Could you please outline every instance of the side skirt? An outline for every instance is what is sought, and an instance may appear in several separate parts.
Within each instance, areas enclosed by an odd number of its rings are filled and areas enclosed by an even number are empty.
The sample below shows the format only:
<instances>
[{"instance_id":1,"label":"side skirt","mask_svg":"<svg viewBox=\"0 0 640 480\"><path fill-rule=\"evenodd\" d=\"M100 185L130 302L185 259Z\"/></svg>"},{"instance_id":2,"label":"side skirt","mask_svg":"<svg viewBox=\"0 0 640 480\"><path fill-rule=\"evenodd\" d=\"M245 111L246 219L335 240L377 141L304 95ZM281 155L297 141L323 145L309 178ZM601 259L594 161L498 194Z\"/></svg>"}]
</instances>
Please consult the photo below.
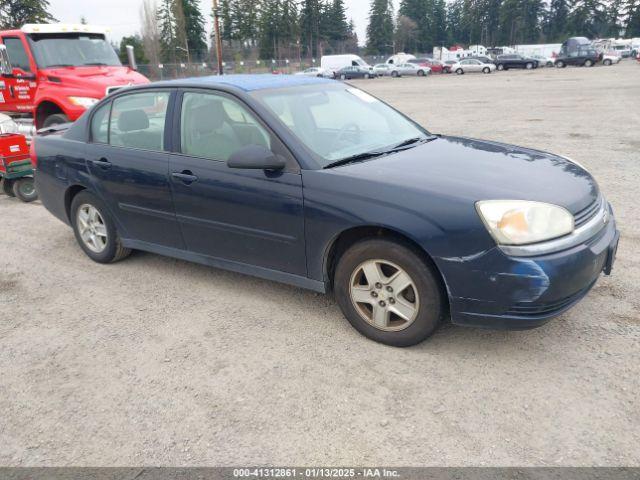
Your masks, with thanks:
<instances>
[{"instance_id":1,"label":"side skirt","mask_svg":"<svg viewBox=\"0 0 640 480\"><path fill-rule=\"evenodd\" d=\"M327 286L324 282L288 273L219 258L145 242L129 239L122 239L123 246L132 249L145 251L209 266L287 284L315 291L321 293L327 293Z\"/></svg>"}]
</instances>

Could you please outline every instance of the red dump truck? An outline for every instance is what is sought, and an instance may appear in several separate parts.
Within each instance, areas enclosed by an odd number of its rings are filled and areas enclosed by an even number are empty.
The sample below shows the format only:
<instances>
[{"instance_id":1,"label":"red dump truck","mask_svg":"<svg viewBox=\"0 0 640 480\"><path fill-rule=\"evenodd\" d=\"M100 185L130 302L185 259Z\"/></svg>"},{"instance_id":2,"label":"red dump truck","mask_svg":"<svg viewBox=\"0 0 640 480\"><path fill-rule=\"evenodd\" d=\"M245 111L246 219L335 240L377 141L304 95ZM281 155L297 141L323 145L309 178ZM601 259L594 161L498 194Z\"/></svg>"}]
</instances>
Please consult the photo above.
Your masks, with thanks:
<instances>
[{"instance_id":1,"label":"red dump truck","mask_svg":"<svg viewBox=\"0 0 640 480\"><path fill-rule=\"evenodd\" d=\"M37 129L75 120L88 108L112 91L134 84L148 83L148 79L135 71L132 49L129 49L130 66L123 66L111 45L106 39L107 30L103 27L78 24L26 24L21 29L0 31L0 112L9 115L15 121L18 132L30 137Z\"/></svg>"}]
</instances>

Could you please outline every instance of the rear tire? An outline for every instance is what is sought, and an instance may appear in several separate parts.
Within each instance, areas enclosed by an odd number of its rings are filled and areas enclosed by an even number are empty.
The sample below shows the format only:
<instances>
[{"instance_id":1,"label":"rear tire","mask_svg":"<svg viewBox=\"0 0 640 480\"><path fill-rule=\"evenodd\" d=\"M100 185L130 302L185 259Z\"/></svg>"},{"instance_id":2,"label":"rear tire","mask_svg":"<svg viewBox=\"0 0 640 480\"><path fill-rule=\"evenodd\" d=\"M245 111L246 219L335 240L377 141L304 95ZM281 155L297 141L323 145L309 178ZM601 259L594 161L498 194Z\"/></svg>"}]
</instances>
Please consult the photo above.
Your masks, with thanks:
<instances>
[{"instance_id":1,"label":"rear tire","mask_svg":"<svg viewBox=\"0 0 640 480\"><path fill-rule=\"evenodd\" d=\"M2 182L2 190L7 196L11 197L15 197L15 195L13 191L13 186L14 180L3 179Z\"/></svg>"},{"instance_id":2,"label":"rear tire","mask_svg":"<svg viewBox=\"0 0 640 480\"><path fill-rule=\"evenodd\" d=\"M55 125L67 123L70 121L68 117L66 115L62 114L55 114L48 116L43 123L42 127L45 128L51 127Z\"/></svg>"},{"instance_id":3,"label":"rear tire","mask_svg":"<svg viewBox=\"0 0 640 480\"><path fill-rule=\"evenodd\" d=\"M399 75L400 74L396 71L392 71L391 74L391 75L393 78L397 78Z\"/></svg>"},{"instance_id":4,"label":"rear tire","mask_svg":"<svg viewBox=\"0 0 640 480\"><path fill-rule=\"evenodd\" d=\"M584 66L587 67L591 67L595 64L594 63L592 60L588 59L584 62Z\"/></svg>"},{"instance_id":5,"label":"rear tire","mask_svg":"<svg viewBox=\"0 0 640 480\"><path fill-rule=\"evenodd\" d=\"M533 64L531 63L526 63L525 68L528 70L533 69Z\"/></svg>"},{"instance_id":6,"label":"rear tire","mask_svg":"<svg viewBox=\"0 0 640 480\"><path fill-rule=\"evenodd\" d=\"M608 59L606 59L603 61L603 65L608 66L610 66L612 63L612 61Z\"/></svg>"},{"instance_id":7,"label":"rear tire","mask_svg":"<svg viewBox=\"0 0 640 480\"><path fill-rule=\"evenodd\" d=\"M22 201L26 203L29 203L37 200L38 196L37 192L35 188L34 179L31 177L23 177L14 181L12 190L15 196Z\"/></svg>"},{"instance_id":8,"label":"rear tire","mask_svg":"<svg viewBox=\"0 0 640 480\"><path fill-rule=\"evenodd\" d=\"M337 266L334 278L334 288L336 299L344 315L356 330L372 340L389 345L403 347L414 345L424 340L432 334L443 320L446 310L446 305L440 284L439 277L417 252L402 243L390 240L376 239L361 240L347 250L341 257ZM404 281L400 281L401 275Z\"/></svg>"},{"instance_id":9,"label":"rear tire","mask_svg":"<svg viewBox=\"0 0 640 480\"><path fill-rule=\"evenodd\" d=\"M425 76L425 72L422 70L418 70L417 75L420 76Z\"/></svg>"},{"instance_id":10,"label":"rear tire","mask_svg":"<svg viewBox=\"0 0 640 480\"><path fill-rule=\"evenodd\" d=\"M130 249L123 247L113 221L104 203L94 195L86 191L82 191L73 198L70 210L71 221L76 239L86 255L97 263L112 263L124 259L131 253ZM95 211L98 215L91 215Z\"/></svg>"}]
</instances>

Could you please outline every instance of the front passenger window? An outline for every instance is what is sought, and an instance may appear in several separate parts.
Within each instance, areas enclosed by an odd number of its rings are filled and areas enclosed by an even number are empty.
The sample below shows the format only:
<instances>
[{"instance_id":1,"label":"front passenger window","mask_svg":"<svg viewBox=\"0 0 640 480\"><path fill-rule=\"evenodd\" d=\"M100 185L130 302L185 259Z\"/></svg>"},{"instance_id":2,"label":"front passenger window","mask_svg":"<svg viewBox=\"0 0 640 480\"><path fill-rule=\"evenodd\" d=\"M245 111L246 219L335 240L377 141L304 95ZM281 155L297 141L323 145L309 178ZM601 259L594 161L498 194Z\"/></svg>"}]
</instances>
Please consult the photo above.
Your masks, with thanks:
<instances>
[{"instance_id":1,"label":"front passenger window","mask_svg":"<svg viewBox=\"0 0 640 480\"><path fill-rule=\"evenodd\" d=\"M183 96L181 116L181 150L183 154L211 159L219 161L227 161L232 154L243 147L251 145L259 145L271 149L271 137L250 111L238 102L225 96L206 93L185 92Z\"/></svg>"},{"instance_id":2,"label":"front passenger window","mask_svg":"<svg viewBox=\"0 0 640 480\"><path fill-rule=\"evenodd\" d=\"M113 102L110 125L109 142L112 145L156 151L162 151L164 147L164 139L165 119L170 93L166 92L150 91L152 92L136 93L116 98Z\"/></svg>"}]
</instances>

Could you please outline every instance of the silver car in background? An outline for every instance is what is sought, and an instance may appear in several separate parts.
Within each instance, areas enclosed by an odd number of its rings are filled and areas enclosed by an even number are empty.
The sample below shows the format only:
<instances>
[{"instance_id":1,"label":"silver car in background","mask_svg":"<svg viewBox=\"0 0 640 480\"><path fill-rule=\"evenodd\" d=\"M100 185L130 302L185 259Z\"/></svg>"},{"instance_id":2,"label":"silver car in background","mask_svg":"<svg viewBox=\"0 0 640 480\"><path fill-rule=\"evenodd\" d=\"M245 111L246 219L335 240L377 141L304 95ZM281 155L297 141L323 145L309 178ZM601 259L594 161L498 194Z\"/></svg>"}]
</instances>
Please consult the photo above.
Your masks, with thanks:
<instances>
[{"instance_id":1,"label":"silver car in background","mask_svg":"<svg viewBox=\"0 0 640 480\"><path fill-rule=\"evenodd\" d=\"M302 71L294 73L295 75L304 76L319 77L328 78L333 78L333 74L334 73L320 67L311 67Z\"/></svg>"},{"instance_id":2,"label":"silver car in background","mask_svg":"<svg viewBox=\"0 0 640 480\"><path fill-rule=\"evenodd\" d=\"M466 73L473 73L480 72L488 74L497 69L495 64L484 63L479 60L475 59L463 59L456 63L451 66L451 71L456 73L460 75Z\"/></svg>"},{"instance_id":3,"label":"silver car in background","mask_svg":"<svg viewBox=\"0 0 640 480\"><path fill-rule=\"evenodd\" d=\"M381 63L379 64L374 65L373 69L376 75L380 77L385 76L400 76L398 72L398 75L392 75L395 66L392 64Z\"/></svg>"},{"instance_id":4,"label":"silver car in background","mask_svg":"<svg viewBox=\"0 0 640 480\"><path fill-rule=\"evenodd\" d=\"M425 76L431 74L431 69L428 67L418 65L411 63L403 63L395 66L392 71L393 76L393 71L397 71L399 75L416 76Z\"/></svg>"}]
</instances>

